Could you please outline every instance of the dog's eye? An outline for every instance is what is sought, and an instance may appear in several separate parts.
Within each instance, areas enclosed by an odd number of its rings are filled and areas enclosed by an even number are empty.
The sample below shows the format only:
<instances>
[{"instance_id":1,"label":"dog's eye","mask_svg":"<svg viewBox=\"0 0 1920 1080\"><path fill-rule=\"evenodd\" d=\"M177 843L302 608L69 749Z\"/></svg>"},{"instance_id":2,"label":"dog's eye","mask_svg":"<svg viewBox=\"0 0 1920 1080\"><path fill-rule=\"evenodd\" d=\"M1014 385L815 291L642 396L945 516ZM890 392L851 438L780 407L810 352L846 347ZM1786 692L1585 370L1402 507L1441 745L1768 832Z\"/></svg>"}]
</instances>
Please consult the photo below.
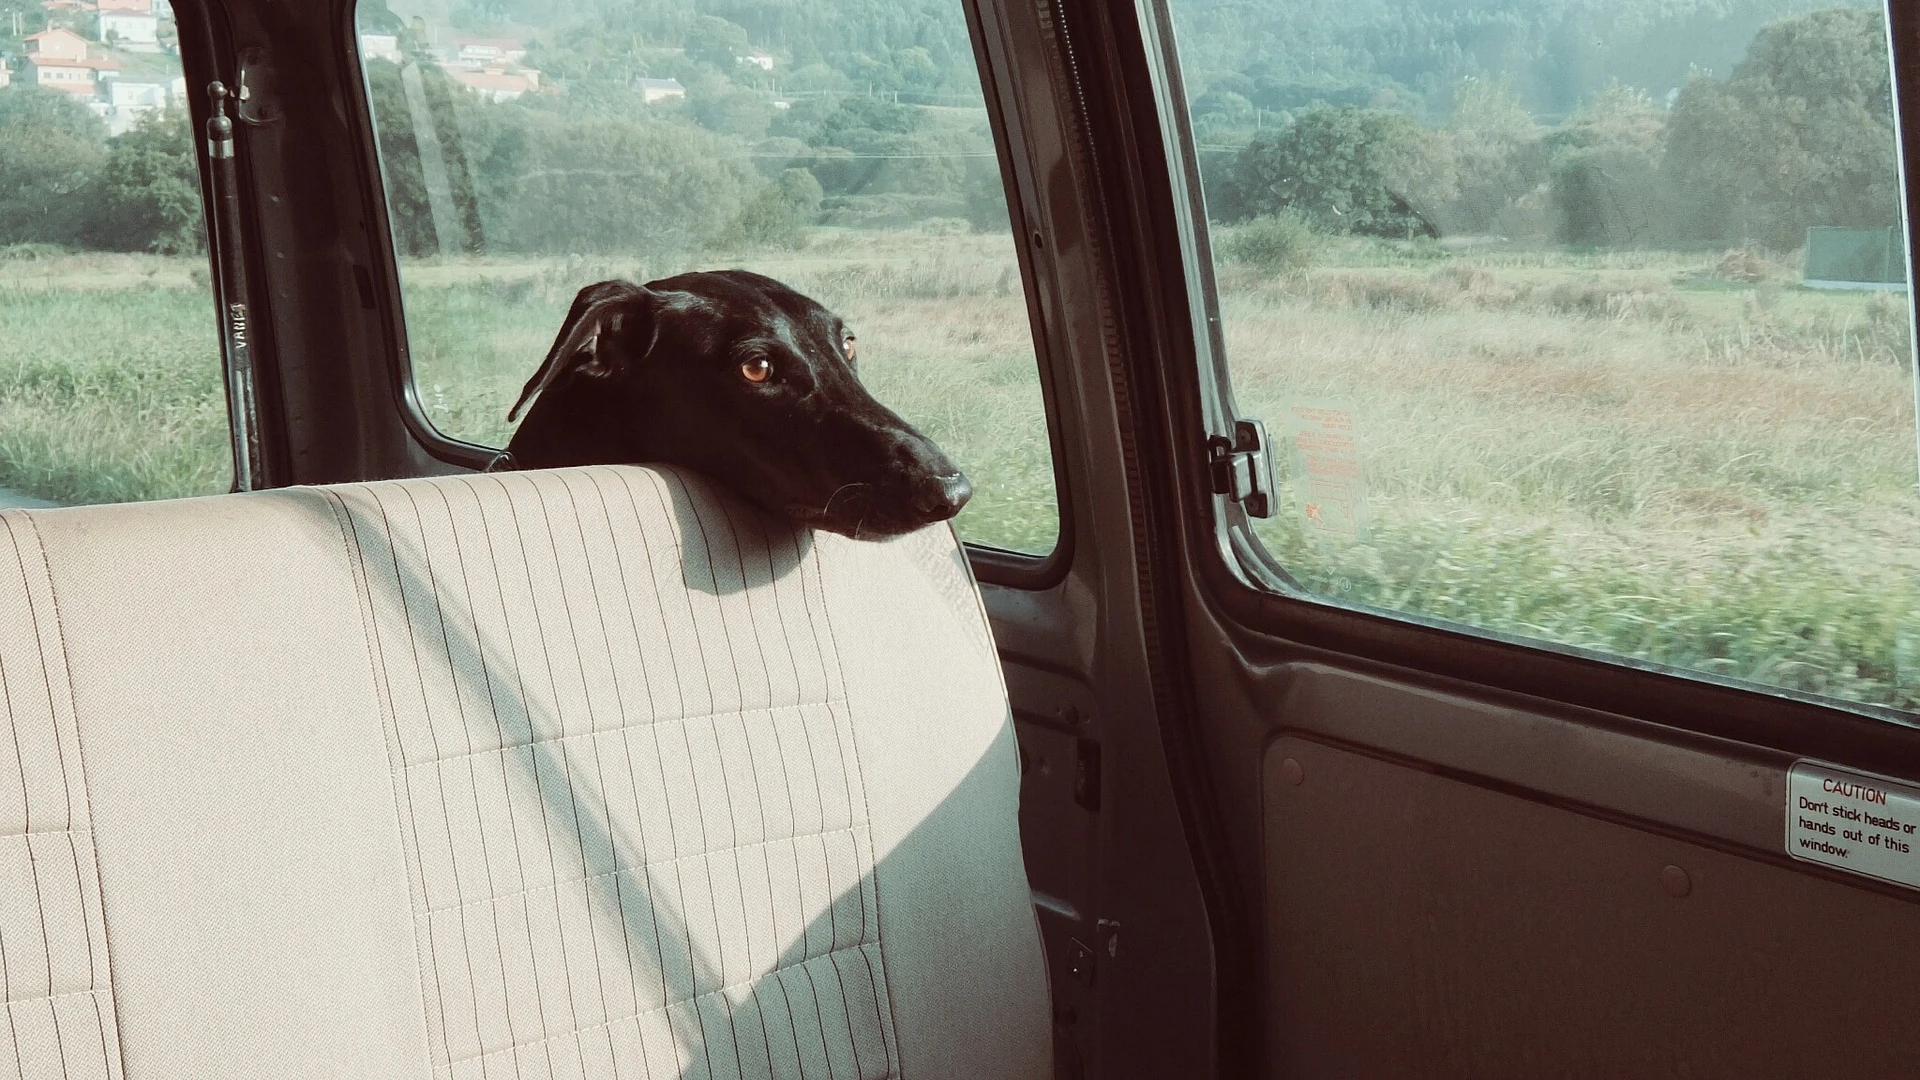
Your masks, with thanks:
<instances>
[{"instance_id":1,"label":"dog's eye","mask_svg":"<svg viewBox=\"0 0 1920 1080\"><path fill-rule=\"evenodd\" d=\"M758 384L769 380L773 371L773 366L769 360L763 357L758 357L745 361L740 366L740 373L747 381Z\"/></svg>"},{"instance_id":2,"label":"dog's eye","mask_svg":"<svg viewBox=\"0 0 1920 1080\"><path fill-rule=\"evenodd\" d=\"M856 359L856 337L850 333L844 338L843 345L844 353L849 362L854 362Z\"/></svg>"}]
</instances>

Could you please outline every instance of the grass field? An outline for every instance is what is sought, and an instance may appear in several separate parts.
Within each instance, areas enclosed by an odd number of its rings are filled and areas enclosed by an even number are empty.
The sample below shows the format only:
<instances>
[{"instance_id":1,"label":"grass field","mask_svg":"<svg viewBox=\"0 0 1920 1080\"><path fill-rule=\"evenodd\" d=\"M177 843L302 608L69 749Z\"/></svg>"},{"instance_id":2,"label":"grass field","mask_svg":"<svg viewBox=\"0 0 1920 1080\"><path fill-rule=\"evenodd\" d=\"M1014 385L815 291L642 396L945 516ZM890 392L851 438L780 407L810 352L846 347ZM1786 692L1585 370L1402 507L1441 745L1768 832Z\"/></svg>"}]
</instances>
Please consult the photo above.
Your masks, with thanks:
<instances>
[{"instance_id":1,"label":"grass field","mask_svg":"<svg viewBox=\"0 0 1920 1080\"><path fill-rule=\"evenodd\" d=\"M1792 269L1758 259L1648 252L1600 254L1330 241L1311 271L1281 276L1234 264L1221 270L1222 307L1240 408L1281 428L1291 405L1324 404L1351 412L1364 488L1364 536L1346 539L1308 528L1292 474L1281 516L1259 527L1266 544L1303 587L1344 600L1764 683L1899 708L1920 704L1920 586L1913 400L1904 298L1799 290ZM575 288L609 276L649 279L695 265L745 265L786 280L842 313L860 334L863 375L879 396L922 425L970 471L979 494L961 522L970 539L1034 551L1051 547L1056 529L1044 421L1009 239L936 228L888 233L823 231L801 252L723 253L672 263L475 259L404 266L417 378L430 415L449 433L489 442L505 438L505 410L548 345ZM0 258L0 485L68 503L219 491L229 478L211 312L191 262L137 256Z\"/></svg>"}]
</instances>

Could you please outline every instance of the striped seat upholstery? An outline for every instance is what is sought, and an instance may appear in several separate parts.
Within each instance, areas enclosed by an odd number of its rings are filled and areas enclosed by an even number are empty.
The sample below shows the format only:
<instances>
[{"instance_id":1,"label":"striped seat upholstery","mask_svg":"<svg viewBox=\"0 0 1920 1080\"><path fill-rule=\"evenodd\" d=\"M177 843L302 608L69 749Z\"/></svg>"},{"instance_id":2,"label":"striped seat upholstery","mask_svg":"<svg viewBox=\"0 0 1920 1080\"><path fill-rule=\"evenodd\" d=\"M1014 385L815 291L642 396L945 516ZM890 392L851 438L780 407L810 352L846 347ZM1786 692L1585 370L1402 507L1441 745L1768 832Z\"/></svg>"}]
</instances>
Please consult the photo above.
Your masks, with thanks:
<instances>
[{"instance_id":1,"label":"striped seat upholstery","mask_svg":"<svg viewBox=\"0 0 1920 1080\"><path fill-rule=\"evenodd\" d=\"M1015 757L994 653L964 560L946 528L874 545L789 528L674 470L612 467L394 482L82 510L5 512L19 583L0 587L0 663L19 761L0 760L0 964L19 1074L38 1077L857 1078L1042 1076L1049 1066L1046 993L1017 841Z\"/></svg>"}]
</instances>

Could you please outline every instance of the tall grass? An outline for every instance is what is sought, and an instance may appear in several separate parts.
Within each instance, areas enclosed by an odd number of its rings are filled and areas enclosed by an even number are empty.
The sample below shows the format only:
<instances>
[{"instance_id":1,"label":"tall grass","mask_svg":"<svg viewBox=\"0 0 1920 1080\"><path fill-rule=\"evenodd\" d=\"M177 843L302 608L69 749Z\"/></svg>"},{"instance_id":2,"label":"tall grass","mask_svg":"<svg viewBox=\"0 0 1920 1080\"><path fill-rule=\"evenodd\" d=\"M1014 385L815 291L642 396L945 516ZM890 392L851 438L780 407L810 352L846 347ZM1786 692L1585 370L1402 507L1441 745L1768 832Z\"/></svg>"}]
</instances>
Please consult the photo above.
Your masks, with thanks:
<instances>
[{"instance_id":1,"label":"tall grass","mask_svg":"<svg viewBox=\"0 0 1920 1080\"><path fill-rule=\"evenodd\" d=\"M1920 566L1911 365L1904 298L1809 292L1793 287L1791 266L1754 254L1685 256L1659 252L1577 253L1323 239L1311 270L1234 261L1221 268L1222 313L1239 407L1275 423L1296 403L1341 403L1354 412L1369 532L1352 540L1308 528L1289 466L1282 515L1258 526L1263 541L1303 588L1332 599L1870 704L1920 708ZM164 497L223 489L229 473L212 312L186 261L44 253L0 263L0 485L66 503ZM947 447L975 479L977 496L959 523L969 540L1030 551L1048 551L1058 533L1051 464L1026 312L1010 240L941 228L819 231L804 251L719 253L700 266L745 266L785 280L844 315L860 336L861 374L875 392ZM431 418L452 435L500 445L511 433L504 414L549 343L577 288L611 276L647 280L691 266L573 259L415 261L402 267L417 382Z\"/></svg>"},{"instance_id":2,"label":"tall grass","mask_svg":"<svg viewBox=\"0 0 1920 1080\"><path fill-rule=\"evenodd\" d=\"M1288 512L1258 528L1269 549L1307 589L1341 600L1845 699L1904 707L1920 704L1920 671L1912 670L1907 639L1920 607L1913 396L1903 309L1893 318L1884 299L1790 291L1761 300L1672 255L1618 267L1566 266L1555 280L1490 259L1325 272L1306 284L1230 279L1222 303L1237 396L1244 412L1279 417L1292 402L1339 403L1353 410L1371 528L1365 539L1344 539L1307 528L1297 509L1299 476L1288 475Z\"/></svg>"},{"instance_id":3,"label":"tall grass","mask_svg":"<svg viewBox=\"0 0 1920 1080\"><path fill-rule=\"evenodd\" d=\"M64 504L112 502L218 493L230 487L232 474L214 310L205 288L195 288L183 264L159 258L35 260L43 274L6 274L0 263L0 487Z\"/></svg>"}]
</instances>

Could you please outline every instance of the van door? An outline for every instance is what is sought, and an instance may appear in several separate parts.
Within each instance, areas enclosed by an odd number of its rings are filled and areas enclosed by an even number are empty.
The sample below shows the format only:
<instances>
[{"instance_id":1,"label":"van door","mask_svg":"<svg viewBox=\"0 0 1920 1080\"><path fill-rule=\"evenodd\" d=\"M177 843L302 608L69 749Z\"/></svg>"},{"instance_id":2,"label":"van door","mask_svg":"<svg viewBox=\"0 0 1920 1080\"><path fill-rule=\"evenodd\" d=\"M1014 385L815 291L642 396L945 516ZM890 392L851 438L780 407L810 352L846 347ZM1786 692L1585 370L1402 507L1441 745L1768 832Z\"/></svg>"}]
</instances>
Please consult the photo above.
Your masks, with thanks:
<instances>
[{"instance_id":1,"label":"van door","mask_svg":"<svg viewBox=\"0 0 1920 1080\"><path fill-rule=\"evenodd\" d=\"M1162 438L1171 451L1139 472L1160 521L1152 572L1177 577L1177 607L1152 613L1184 665L1184 710L1163 717L1211 923L1222 1066L1274 1076L1808 1076L1838 1061L1888 1075L1911 1070L1920 1041L1900 1018L1920 1004L1909 961L1920 952L1920 749L1915 710L1916 531L1913 343L1897 100L1913 123L1915 14L1899 5L1728 5L1707 9L1250 4L1144 0L1130 11L1080 11L1093 119L1119 216L1144 223L1117 258L1140 306L1122 346L1130 372L1165 395L1132 402L1143 448Z\"/></svg>"}]
</instances>

